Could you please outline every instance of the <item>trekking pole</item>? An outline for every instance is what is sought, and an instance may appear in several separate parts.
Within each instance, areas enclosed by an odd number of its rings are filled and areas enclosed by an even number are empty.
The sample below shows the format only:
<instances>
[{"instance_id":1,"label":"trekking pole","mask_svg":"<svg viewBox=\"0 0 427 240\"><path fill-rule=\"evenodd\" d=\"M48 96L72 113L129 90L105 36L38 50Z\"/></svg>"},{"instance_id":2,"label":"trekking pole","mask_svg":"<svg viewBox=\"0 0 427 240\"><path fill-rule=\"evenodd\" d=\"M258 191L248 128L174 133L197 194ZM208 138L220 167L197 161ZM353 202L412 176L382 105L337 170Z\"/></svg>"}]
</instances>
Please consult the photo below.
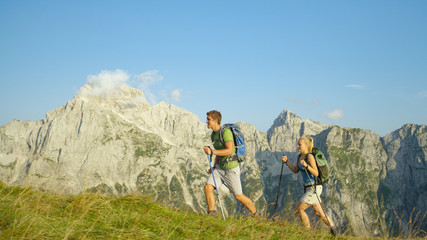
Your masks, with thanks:
<instances>
[{"instance_id":1,"label":"trekking pole","mask_svg":"<svg viewBox=\"0 0 427 240\"><path fill-rule=\"evenodd\" d=\"M217 193L220 206L223 218L225 221L225 217L223 208L220 195L217 186L214 175L212 166L211 161L210 155L208 154L207 154L210 167L215 187Z\"/></svg>"},{"instance_id":2,"label":"trekking pole","mask_svg":"<svg viewBox=\"0 0 427 240\"><path fill-rule=\"evenodd\" d=\"M278 189L277 194L275 206L273 214L274 217L276 211L279 197L280 188L282 177L284 163L282 160L281 172L280 176Z\"/></svg>"},{"instance_id":3,"label":"trekking pole","mask_svg":"<svg viewBox=\"0 0 427 240\"><path fill-rule=\"evenodd\" d=\"M317 198L321 208L323 212L328 223L329 228L331 225L327 215L322 205L319 197L316 190L316 187L315 182L312 186L312 187ZM307 168L304 168L305 171L309 180L310 180L310 184L311 182L308 172L307 173Z\"/></svg>"}]
</instances>

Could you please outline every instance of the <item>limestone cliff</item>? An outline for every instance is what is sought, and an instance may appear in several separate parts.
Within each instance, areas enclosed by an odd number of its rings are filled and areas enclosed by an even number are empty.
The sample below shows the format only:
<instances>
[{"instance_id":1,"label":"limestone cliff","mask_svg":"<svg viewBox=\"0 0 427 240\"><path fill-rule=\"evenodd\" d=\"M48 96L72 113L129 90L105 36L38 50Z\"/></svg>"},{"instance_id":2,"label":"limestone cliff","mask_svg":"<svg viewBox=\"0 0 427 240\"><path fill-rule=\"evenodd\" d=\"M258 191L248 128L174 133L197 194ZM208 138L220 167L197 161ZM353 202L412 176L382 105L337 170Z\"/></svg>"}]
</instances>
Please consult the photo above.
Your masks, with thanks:
<instances>
[{"instance_id":1,"label":"limestone cliff","mask_svg":"<svg viewBox=\"0 0 427 240\"><path fill-rule=\"evenodd\" d=\"M8 184L26 185L63 194L75 194L85 191L99 191L109 194L123 194L141 192L168 204L198 212L204 212L206 208L203 190L209 166L207 157L202 150L203 146L210 145L210 130L193 114L185 110L163 102L153 106L149 105L142 92L124 85L118 90L107 95L99 96L92 94L92 86L88 84L71 100L64 105L47 113L43 120L23 122L15 120L0 127L0 180ZM426 211L426 171L427 134L425 125L407 125L382 138L370 130L350 129L302 119L295 114L284 109L267 133L260 132L250 124L242 122L238 123L245 137L247 150L245 162L241 164L244 193L254 201L259 211L265 210L271 214L276 200L278 183L282 166L280 156L285 153L294 164L297 155L296 142L302 136L312 136L316 146L324 152L332 167L332 176L322 195L325 208L336 223L358 236L379 235L385 232L396 214L403 215L402 224L408 224L413 207L424 215ZM303 191L301 177L284 167L277 212L291 212ZM240 214L243 209L228 193L224 186L221 190L228 215Z\"/></svg>"},{"instance_id":2,"label":"limestone cliff","mask_svg":"<svg viewBox=\"0 0 427 240\"><path fill-rule=\"evenodd\" d=\"M273 184L280 174L280 155L285 154L289 156L293 165L297 156L296 143L300 136L312 136L316 147L321 149L328 159L332 170L332 177L323 192L322 198L327 212L339 226L343 226L358 236L380 235L389 231L387 224L391 226L396 216L403 216L402 221L404 225L410 220L411 212L414 207L420 215L418 221L426 211L426 159L427 137L425 125L406 125L383 138L369 130L355 129L348 129L301 119L295 114L285 110L278 117L268 132L268 139L275 158L266 158L267 170L261 172L263 179L268 178ZM294 207L299 195L303 192L301 185L301 177L294 174L285 167L281 191L285 194L281 195L280 203L287 208ZM273 187L268 188L267 201L273 203L272 198L278 183ZM426 229L419 221L416 226Z\"/></svg>"},{"instance_id":3,"label":"limestone cliff","mask_svg":"<svg viewBox=\"0 0 427 240\"><path fill-rule=\"evenodd\" d=\"M399 222L396 217L401 218L400 223L404 226L402 230L409 232L413 231L417 227L426 231L427 227L427 221L421 222L422 218L425 217L427 206L427 185L426 181L427 177L427 127L424 125L407 124L401 128L385 136L383 140L385 150L387 153L387 159L384 172L386 173L386 177L381 180L378 192L380 202L388 222L394 222L396 226Z\"/></svg>"},{"instance_id":4,"label":"limestone cliff","mask_svg":"<svg viewBox=\"0 0 427 240\"><path fill-rule=\"evenodd\" d=\"M119 194L132 193L138 191L151 195L156 199L166 202L173 206L178 206L204 212L205 207L203 189L208 173L209 163L201 147L210 144L210 131L194 114L163 102L151 107L147 102L142 92L124 85L117 91L107 96L96 96L91 93L91 85L85 85L77 95L63 106L49 112L42 121L32 122L13 121L0 128L0 172L1 180L9 184L20 185L29 185L63 194L75 194L85 191L101 191L106 193ZM244 185L254 197L254 200L264 205L258 167L254 158L248 157L248 161L241 167L246 176ZM232 197L226 196L226 201L232 203ZM254 127L250 130L256 135ZM228 211L233 210L230 203Z\"/></svg>"}]
</instances>

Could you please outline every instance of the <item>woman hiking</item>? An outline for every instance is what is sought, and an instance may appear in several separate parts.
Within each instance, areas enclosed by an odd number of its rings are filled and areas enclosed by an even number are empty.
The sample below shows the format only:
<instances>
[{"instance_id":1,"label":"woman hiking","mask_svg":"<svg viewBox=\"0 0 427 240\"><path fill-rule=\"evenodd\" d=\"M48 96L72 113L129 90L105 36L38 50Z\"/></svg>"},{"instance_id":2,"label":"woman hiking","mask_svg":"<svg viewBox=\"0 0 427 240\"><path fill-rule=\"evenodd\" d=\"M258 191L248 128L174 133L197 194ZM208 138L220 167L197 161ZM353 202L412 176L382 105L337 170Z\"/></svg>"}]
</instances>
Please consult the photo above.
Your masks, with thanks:
<instances>
[{"instance_id":1,"label":"woman hiking","mask_svg":"<svg viewBox=\"0 0 427 240\"><path fill-rule=\"evenodd\" d=\"M296 173L300 172L303 180L304 186L304 195L300 199L298 204L295 209L302 223L306 228L310 228L310 223L309 218L305 211L308 207L312 207L315 213L330 229L332 234L336 236L335 226L333 222L324 212L321 206L320 201L320 195L322 192L322 184L316 184L316 178L319 174L315 159L312 153L313 145L313 139L310 137L301 137L297 143L297 147L300 154L299 154L295 165L292 165L288 160L287 156L285 155L282 156L282 160L289 168L292 172Z\"/></svg>"}]
</instances>

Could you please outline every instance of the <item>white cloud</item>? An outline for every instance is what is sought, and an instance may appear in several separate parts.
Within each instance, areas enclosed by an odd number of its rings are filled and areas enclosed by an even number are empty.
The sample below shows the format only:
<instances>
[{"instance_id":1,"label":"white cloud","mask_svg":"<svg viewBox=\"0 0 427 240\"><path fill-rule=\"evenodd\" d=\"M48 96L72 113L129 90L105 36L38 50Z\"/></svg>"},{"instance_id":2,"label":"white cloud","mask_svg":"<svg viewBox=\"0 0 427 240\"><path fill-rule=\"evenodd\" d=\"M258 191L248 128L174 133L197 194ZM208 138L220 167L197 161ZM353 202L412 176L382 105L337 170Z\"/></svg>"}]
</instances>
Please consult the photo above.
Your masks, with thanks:
<instances>
[{"instance_id":1,"label":"white cloud","mask_svg":"<svg viewBox=\"0 0 427 240\"><path fill-rule=\"evenodd\" d=\"M355 89L360 90L364 90L366 87L364 85L354 84L349 84L347 85L346 86L346 87Z\"/></svg>"},{"instance_id":2,"label":"white cloud","mask_svg":"<svg viewBox=\"0 0 427 240\"><path fill-rule=\"evenodd\" d=\"M158 70L152 70L145 72L137 76L136 75L136 79L139 83L138 82L140 90L144 90L148 88L152 85L159 82L163 81L163 76L160 75Z\"/></svg>"},{"instance_id":3,"label":"white cloud","mask_svg":"<svg viewBox=\"0 0 427 240\"><path fill-rule=\"evenodd\" d=\"M125 72L121 70L109 71L105 70L96 75L88 75L88 85L92 88L88 94L98 96L105 96L109 95L113 93L129 80L129 75Z\"/></svg>"},{"instance_id":4,"label":"white cloud","mask_svg":"<svg viewBox=\"0 0 427 240\"><path fill-rule=\"evenodd\" d=\"M182 89L176 89L167 94L165 90L157 90L159 96L155 94L153 89L158 89L162 86L155 86L163 81L164 77L160 74L158 70L150 70L138 75L133 75L130 77L125 71L121 70L110 71L105 70L96 75L88 75L88 87L80 89L80 94L86 94L104 97L113 93L121 87L121 85L131 82L131 85L135 86L143 92L148 102L153 105L157 104L157 97L162 98L167 101L171 101L180 102L182 97Z\"/></svg>"},{"instance_id":5,"label":"white cloud","mask_svg":"<svg viewBox=\"0 0 427 240\"><path fill-rule=\"evenodd\" d=\"M155 105L157 103L157 99L155 95L150 89L151 86L160 82L164 79L162 75L160 75L158 70L151 70L146 72L145 72L135 77L135 81L137 82L138 87L144 94L151 105Z\"/></svg>"},{"instance_id":6,"label":"white cloud","mask_svg":"<svg viewBox=\"0 0 427 240\"><path fill-rule=\"evenodd\" d=\"M334 120L338 120L344 118L344 113L342 109L336 109L331 112L326 112L325 114L329 119Z\"/></svg>"},{"instance_id":7,"label":"white cloud","mask_svg":"<svg viewBox=\"0 0 427 240\"><path fill-rule=\"evenodd\" d=\"M177 102L180 102L182 89L176 89L172 91L169 96L170 96L171 99Z\"/></svg>"}]
</instances>

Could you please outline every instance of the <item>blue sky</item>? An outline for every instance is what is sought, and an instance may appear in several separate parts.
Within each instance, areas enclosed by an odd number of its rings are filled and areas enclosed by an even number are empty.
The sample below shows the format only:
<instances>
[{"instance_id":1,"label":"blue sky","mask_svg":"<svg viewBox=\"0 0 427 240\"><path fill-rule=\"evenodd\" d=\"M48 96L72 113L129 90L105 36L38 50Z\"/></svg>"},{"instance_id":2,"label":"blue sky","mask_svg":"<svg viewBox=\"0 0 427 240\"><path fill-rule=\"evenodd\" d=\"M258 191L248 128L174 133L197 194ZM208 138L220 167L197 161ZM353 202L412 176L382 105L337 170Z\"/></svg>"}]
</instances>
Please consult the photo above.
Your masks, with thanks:
<instances>
[{"instance_id":1,"label":"blue sky","mask_svg":"<svg viewBox=\"0 0 427 240\"><path fill-rule=\"evenodd\" d=\"M225 122L247 122L266 132L283 109L288 109L303 118L344 127L369 129L383 136L408 123L427 124L427 1L419 0L296 1L71 1L28 1L0 0L0 126L12 120L40 120L49 111L61 106L71 99L88 80L105 74L125 73L127 85L142 89L153 105L163 100L192 112L204 122L206 112L213 109L221 110Z\"/></svg>"}]
</instances>

